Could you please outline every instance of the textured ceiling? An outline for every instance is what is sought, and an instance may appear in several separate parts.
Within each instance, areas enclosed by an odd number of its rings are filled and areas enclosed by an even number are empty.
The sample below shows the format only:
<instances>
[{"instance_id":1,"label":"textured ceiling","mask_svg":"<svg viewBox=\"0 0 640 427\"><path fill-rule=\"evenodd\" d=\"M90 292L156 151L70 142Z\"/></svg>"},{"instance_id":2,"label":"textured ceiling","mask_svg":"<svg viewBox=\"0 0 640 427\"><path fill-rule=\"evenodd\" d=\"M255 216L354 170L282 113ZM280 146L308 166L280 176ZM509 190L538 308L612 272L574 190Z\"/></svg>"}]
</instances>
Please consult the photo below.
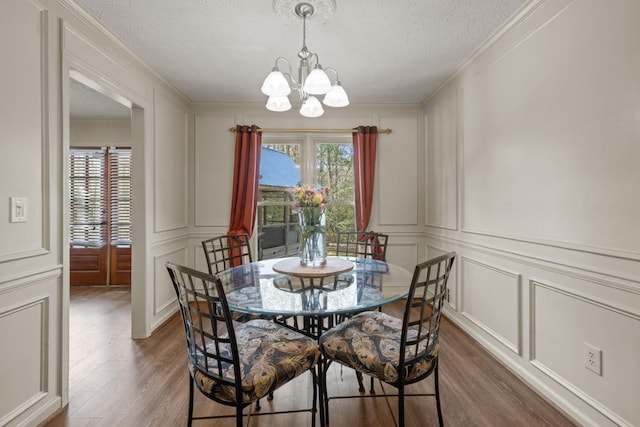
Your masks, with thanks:
<instances>
[{"instance_id":1,"label":"textured ceiling","mask_svg":"<svg viewBox=\"0 0 640 427\"><path fill-rule=\"evenodd\" d=\"M529 0L336 0L337 6L333 16L307 22L307 45L310 51L318 54L321 65L336 69L352 103L419 103ZM127 45L169 82L194 102L266 102L259 88L273 66L276 57L283 56L297 65L296 55L302 44L302 20L275 13L270 0L74 0Z\"/></svg>"}]
</instances>

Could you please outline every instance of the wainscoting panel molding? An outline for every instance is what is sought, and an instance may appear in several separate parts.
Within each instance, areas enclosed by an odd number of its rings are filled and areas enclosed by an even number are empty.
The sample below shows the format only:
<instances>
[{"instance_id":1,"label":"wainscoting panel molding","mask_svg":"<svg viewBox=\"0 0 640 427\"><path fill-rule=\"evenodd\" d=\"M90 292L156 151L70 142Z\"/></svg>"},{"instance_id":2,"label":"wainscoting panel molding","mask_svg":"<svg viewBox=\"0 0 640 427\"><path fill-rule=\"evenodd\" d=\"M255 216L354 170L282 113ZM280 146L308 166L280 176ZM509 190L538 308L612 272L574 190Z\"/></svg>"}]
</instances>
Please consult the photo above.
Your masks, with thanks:
<instances>
[{"instance_id":1,"label":"wainscoting panel molding","mask_svg":"<svg viewBox=\"0 0 640 427\"><path fill-rule=\"evenodd\" d=\"M483 262L465 257L460 257L461 284L460 311L462 315L513 352L519 355L522 353L521 318L521 275Z\"/></svg>"},{"instance_id":2,"label":"wainscoting panel molding","mask_svg":"<svg viewBox=\"0 0 640 427\"><path fill-rule=\"evenodd\" d=\"M427 238L470 249L494 256L504 257L525 265L538 269L569 276L584 281L607 287L612 290L629 292L640 296L640 264L622 258L605 256L592 253L578 252L557 247L546 247L538 245L533 242L496 240L492 238L475 236L471 238L461 234L448 236L438 233L426 232Z\"/></svg>"},{"instance_id":3,"label":"wainscoting panel molding","mask_svg":"<svg viewBox=\"0 0 640 427\"><path fill-rule=\"evenodd\" d=\"M637 407L640 394L640 371L638 361L640 350L640 311L616 303L612 303L563 286L532 278L529 283L531 321L530 332L531 364L583 400L617 425L640 425L640 412ZM586 344L601 350L602 375L598 375L585 367Z\"/></svg>"},{"instance_id":4,"label":"wainscoting panel molding","mask_svg":"<svg viewBox=\"0 0 640 427\"><path fill-rule=\"evenodd\" d=\"M4 43L9 49L3 51L4 61L11 61L12 67L3 67L3 80L0 84L0 91L9 104L2 111L2 133L0 137L0 146L7 149L3 154L12 158L0 171L0 182L7 183L12 182L11 190L3 185L7 192L3 191L0 207L5 219L0 224L0 263L47 254L50 248L49 205L50 196L49 157L50 148L49 105L48 97L50 69L48 60L49 38L48 11L42 8L35 2L23 2L13 0L2 4L3 14L11 18L0 20L0 36L20 43ZM10 222L10 201L12 197L26 198L26 222ZM16 141L20 141L20 149L10 149Z\"/></svg>"},{"instance_id":5,"label":"wainscoting panel molding","mask_svg":"<svg viewBox=\"0 0 640 427\"><path fill-rule=\"evenodd\" d=\"M154 267L155 281L153 312L154 316L162 316L162 321L166 320L167 312L168 308L172 307L176 302L175 292L165 265L166 261L181 265L187 265L188 253L186 246L181 248L172 249L156 255L154 258ZM171 311L169 315L174 311Z\"/></svg>"},{"instance_id":6,"label":"wainscoting panel molding","mask_svg":"<svg viewBox=\"0 0 640 427\"><path fill-rule=\"evenodd\" d=\"M418 203L422 200L418 192L418 160L417 156L407 161L407 153L418 153L418 148L419 122L418 117L386 117L380 118L380 127L393 129L392 133L379 135L376 178L375 186L377 193L373 196L379 200L375 203L379 225L418 225Z\"/></svg>"},{"instance_id":7,"label":"wainscoting panel molding","mask_svg":"<svg viewBox=\"0 0 640 427\"><path fill-rule=\"evenodd\" d=\"M417 263L421 262L418 258L418 245L414 242L402 242L394 241L394 237L390 237L386 255L389 262L396 264L409 271L413 271Z\"/></svg>"},{"instance_id":8,"label":"wainscoting panel molding","mask_svg":"<svg viewBox=\"0 0 640 427\"><path fill-rule=\"evenodd\" d=\"M231 207L231 191L233 184L234 140L234 133L229 132L229 128L235 124L235 118L231 116L214 117L205 115L195 115L195 227L214 226L228 226Z\"/></svg>"},{"instance_id":9,"label":"wainscoting panel molding","mask_svg":"<svg viewBox=\"0 0 640 427\"><path fill-rule=\"evenodd\" d=\"M154 162L154 229L155 233L187 227L188 221L188 116L187 107L179 103L161 90L155 90L154 95L154 125L155 129Z\"/></svg>"},{"instance_id":10,"label":"wainscoting panel molding","mask_svg":"<svg viewBox=\"0 0 640 427\"><path fill-rule=\"evenodd\" d=\"M637 119L618 121L637 109L637 99L629 98L628 87L637 87L640 61L629 61L638 48L630 41L640 38L640 28L632 17L640 13L640 3L632 1L608 3L574 1L565 6L566 2L546 1L564 8L544 22L516 46L464 76L459 83L463 90L461 116L464 149L461 164L464 169L463 231L527 241L640 260L640 227L635 226L640 215L640 199L634 186L626 183L640 182L637 145L631 143L637 136ZM607 22L615 22L616 31L601 25L605 15ZM599 120L584 120L594 114ZM608 208L615 199L616 210ZM552 46L558 39L563 41L561 45ZM593 105L601 105L596 113ZM585 46L578 49L567 46Z\"/></svg>"},{"instance_id":11,"label":"wainscoting panel molding","mask_svg":"<svg viewBox=\"0 0 640 427\"><path fill-rule=\"evenodd\" d=\"M425 187L429 197L425 209L426 214L425 223L428 226L453 230L457 230L457 186L458 182L457 153L457 90L449 90L438 94L437 97L440 101L427 110L425 117L426 150L427 154L426 159Z\"/></svg>"},{"instance_id":12,"label":"wainscoting panel molding","mask_svg":"<svg viewBox=\"0 0 640 427\"><path fill-rule=\"evenodd\" d=\"M0 358L3 368L2 380L0 384L0 425L6 425L12 420L22 414L47 396L50 387L47 375L49 357L48 352L49 348L47 344L49 340L48 327L49 298L44 298L26 302L18 305L7 307L0 307L0 336L7 337L12 337L10 342L5 342L0 348Z\"/></svg>"}]
</instances>

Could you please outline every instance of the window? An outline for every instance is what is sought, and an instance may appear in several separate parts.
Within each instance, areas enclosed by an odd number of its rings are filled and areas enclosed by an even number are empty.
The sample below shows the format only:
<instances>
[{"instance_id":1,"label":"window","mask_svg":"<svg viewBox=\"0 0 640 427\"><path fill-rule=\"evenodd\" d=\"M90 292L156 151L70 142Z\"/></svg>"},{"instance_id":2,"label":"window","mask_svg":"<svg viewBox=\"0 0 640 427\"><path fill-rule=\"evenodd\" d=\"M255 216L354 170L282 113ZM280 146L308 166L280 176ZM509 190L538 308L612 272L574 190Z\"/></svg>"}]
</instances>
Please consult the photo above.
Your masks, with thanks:
<instances>
[{"instance_id":1,"label":"window","mask_svg":"<svg viewBox=\"0 0 640 427\"><path fill-rule=\"evenodd\" d=\"M131 245L132 237L131 222L132 224L131 211L131 149L109 149L109 195L110 231L110 244L116 246L127 245Z\"/></svg>"},{"instance_id":2,"label":"window","mask_svg":"<svg viewBox=\"0 0 640 427\"><path fill-rule=\"evenodd\" d=\"M104 245L108 238L111 245L131 245L131 153L130 149L101 148L97 149L70 149L70 246L83 247L99 247Z\"/></svg>"},{"instance_id":3,"label":"window","mask_svg":"<svg viewBox=\"0 0 640 427\"><path fill-rule=\"evenodd\" d=\"M328 252L332 254L332 247L336 241L337 232L355 230L355 214L352 141L347 137L313 139L309 135L304 139L286 141L273 137L263 138L260 172L260 198L258 204L258 259L266 259L275 257L297 255L299 239L296 214L291 211L293 202L289 195L290 189L301 183L305 184L313 183L330 188L330 199L327 208L327 230Z\"/></svg>"},{"instance_id":4,"label":"window","mask_svg":"<svg viewBox=\"0 0 640 427\"><path fill-rule=\"evenodd\" d=\"M104 177L106 166L106 149L100 149L96 150L72 149L70 153L70 240L71 246L99 247L104 245L106 237L106 183Z\"/></svg>"}]
</instances>

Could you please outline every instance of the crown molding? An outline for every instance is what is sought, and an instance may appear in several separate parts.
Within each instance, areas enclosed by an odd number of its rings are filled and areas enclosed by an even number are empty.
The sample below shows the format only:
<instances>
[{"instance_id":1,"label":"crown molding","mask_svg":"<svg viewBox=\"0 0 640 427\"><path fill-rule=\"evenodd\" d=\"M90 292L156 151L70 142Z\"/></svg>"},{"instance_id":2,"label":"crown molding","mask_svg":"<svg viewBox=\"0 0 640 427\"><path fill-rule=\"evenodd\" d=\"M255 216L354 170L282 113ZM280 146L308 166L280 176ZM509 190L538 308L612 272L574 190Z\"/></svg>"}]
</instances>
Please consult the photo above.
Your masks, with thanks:
<instances>
[{"instance_id":1,"label":"crown molding","mask_svg":"<svg viewBox=\"0 0 640 427\"><path fill-rule=\"evenodd\" d=\"M503 38L519 25L523 21L537 10L547 0L531 0L513 13L505 25L498 29L482 44L477 48L471 52L469 56L458 65L449 76L438 85L420 104L424 106L444 88L452 81L458 77L469 65L491 47L499 40Z\"/></svg>"},{"instance_id":2,"label":"crown molding","mask_svg":"<svg viewBox=\"0 0 640 427\"><path fill-rule=\"evenodd\" d=\"M116 51L129 59L146 73L150 75L159 82L182 99L186 104L193 104L193 101L156 71L152 66L145 61L134 51L94 17L85 10L73 0L58 0L57 2L64 10L68 12L91 30L106 38L114 46Z\"/></svg>"}]
</instances>

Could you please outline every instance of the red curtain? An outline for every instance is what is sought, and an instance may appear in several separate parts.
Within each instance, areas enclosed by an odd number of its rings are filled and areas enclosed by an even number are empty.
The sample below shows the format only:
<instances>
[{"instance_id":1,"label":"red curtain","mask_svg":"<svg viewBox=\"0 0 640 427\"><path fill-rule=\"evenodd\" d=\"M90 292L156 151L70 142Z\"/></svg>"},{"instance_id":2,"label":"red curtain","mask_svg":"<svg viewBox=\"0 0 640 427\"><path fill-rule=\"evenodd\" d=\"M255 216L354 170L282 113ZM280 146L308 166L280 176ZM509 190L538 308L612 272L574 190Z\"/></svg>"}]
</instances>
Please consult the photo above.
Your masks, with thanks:
<instances>
[{"instance_id":1,"label":"red curtain","mask_svg":"<svg viewBox=\"0 0 640 427\"><path fill-rule=\"evenodd\" d=\"M255 125L249 126L237 125L236 132L233 188L229 234L240 234L245 233L251 236L254 227L258 197L258 191L261 145L261 129Z\"/></svg>"},{"instance_id":2,"label":"red curtain","mask_svg":"<svg viewBox=\"0 0 640 427\"><path fill-rule=\"evenodd\" d=\"M366 231L368 226L371 213L374 183L376 158L377 136L377 126L358 126L353 135L353 151L354 167L355 197L356 231Z\"/></svg>"}]
</instances>

